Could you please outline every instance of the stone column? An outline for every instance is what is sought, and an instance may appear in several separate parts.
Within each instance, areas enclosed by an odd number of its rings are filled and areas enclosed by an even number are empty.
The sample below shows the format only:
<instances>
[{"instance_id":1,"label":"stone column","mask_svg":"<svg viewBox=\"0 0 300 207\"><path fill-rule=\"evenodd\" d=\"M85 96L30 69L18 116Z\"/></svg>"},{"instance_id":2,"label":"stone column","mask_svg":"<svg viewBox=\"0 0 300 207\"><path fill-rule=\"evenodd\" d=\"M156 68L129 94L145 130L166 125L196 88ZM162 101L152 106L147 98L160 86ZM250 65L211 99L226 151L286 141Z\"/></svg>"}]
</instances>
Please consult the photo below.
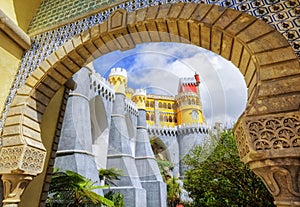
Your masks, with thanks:
<instances>
[{"instance_id":1,"label":"stone column","mask_svg":"<svg viewBox=\"0 0 300 207\"><path fill-rule=\"evenodd\" d=\"M92 143L91 124L89 100L89 87L90 83L89 76L89 72L87 68L83 68L74 75L74 80L77 84L76 90L70 91L67 106L65 113L60 139L57 152L57 157L55 161L55 167L58 167L62 170L71 170L91 179L92 181L96 182L100 185L98 173L95 162L94 157L92 153ZM99 194L101 191L98 191Z\"/></svg>"},{"instance_id":2,"label":"stone column","mask_svg":"<svg viewBox=\"0 0 300 207\"><path fill-rule=\"evenodd\" d=\"M146 91L138 90L133 97L133 101L137 104L139 115L138 113L137 126L136 142L135 153L135 160L137 168L141 181L143 187L147 192L147 207L165 207L167 206L166 202L167 198L166 186L162 179L159 168L152 150L146 125L146 114L145 105L146 95Z\"/></svg>"},{"instance_id":3,"label":"stone column","mask_svg":"<svg viewBox=\"0 0 300 207\"><path fill-rule=\"evenodd\" d=\"M111 117L111 124L109 136L109 144L107 160L107 168L117 168L122 170L125 176L121 176L120 180L116 181L115 182L118 187L114 188L114 187L110 188L121 192L124 196L125 205L129 207L142 206L146 206L146 193L141 184L135 163L135 160L132 154L125 118L125 109L124 111L125 103L125 95L116 93L115 98L115 102L113 108L113 113Z\"/></svg>"},{"instance_id":4,"label":"stone column","mask_svg":"<svg viewBox=\"0 0 300 207\"><path fill-rule=\"evenodd\" d=\"M125 116L125 89L127 81L126 70L118 68L117 69L113 69L109 77L109 80L112 85L114 85L115 93L115 98L112 111L111 119L111 123L109 135L109 143L107 161L107 168L117 168L122 170L124 174L119 180L115 181L115 184L119 187L110 187L114 190L120 192L124 195L124 201L126 207L131 207L146 206L146 191L142 187L131 148Z\"/></svg>"},{"instance_id":5,"label":"stone column","mask_svg":"<svg viewBox=\"0 0 300 207\"><path fill-rule=\"evenodd\" d=\"M251 170L261 178L274 198L274 204L280 207L300 207L300 184L299 180L300 176L300 138L299 134L300 126L300 118L299 113L286 113L271 116L269 115L249 118L245 117L240 118L234 130L234 133L238 146L239 153L242 161L250 166Z\"/></svg>"}]
</instances>

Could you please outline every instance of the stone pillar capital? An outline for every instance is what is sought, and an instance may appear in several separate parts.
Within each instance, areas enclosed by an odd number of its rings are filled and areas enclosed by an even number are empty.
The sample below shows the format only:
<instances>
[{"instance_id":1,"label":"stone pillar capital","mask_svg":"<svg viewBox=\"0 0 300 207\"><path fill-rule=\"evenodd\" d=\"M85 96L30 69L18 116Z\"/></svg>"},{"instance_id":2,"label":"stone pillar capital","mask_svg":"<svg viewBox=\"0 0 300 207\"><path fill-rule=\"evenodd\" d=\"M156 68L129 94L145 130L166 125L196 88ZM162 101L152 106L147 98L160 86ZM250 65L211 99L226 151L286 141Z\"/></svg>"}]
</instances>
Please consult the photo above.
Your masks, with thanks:
<instances>
[{"instance_id":1,"label":"stone pillar capital","mask_svg":"<svg viewBox=\"0 0 300 207\"><path fill-rule=\"evenodd\" d=\"M19 145L15 146L3 146L0 150L0 174L2 174L2 178L4 187L4 194L3 207L18 207L18 203L20 202L20 197L30 181L38 174L42 172L46 156L46 152L45 149L41 149L26 145Z\"/></svg>"},{"instance_id":2,"label":"stone pillar capital","mask_svg":"<svg viewBox=\"0 0 300 207\"><path fill-rule=\"evenodd\" d=\"M300 184L299 182L300 172L300 111L281 114L267 115L252 117L242 116L235 127L234 132L238 147L239 152L241 159L244 163L249 164L250 168L263 180L268 189L275 199L274 203L278 206L285 207L300 206Z\"/></svg>"},{"instance_id":3,"label":"stone pillar capital","mask_svg":"<svg viewBox=\"0 0 300 207\"><path fill-rule=\"evenodd\" d=\"M20 202L20 197L27 186L34 176L32 175L25 174L24 175L22 171L15 171L10 174L6 174L2 175L2 179L4 188L4 194L3 207L17 207L19 202Z\"/></svg>"}]
</instances>

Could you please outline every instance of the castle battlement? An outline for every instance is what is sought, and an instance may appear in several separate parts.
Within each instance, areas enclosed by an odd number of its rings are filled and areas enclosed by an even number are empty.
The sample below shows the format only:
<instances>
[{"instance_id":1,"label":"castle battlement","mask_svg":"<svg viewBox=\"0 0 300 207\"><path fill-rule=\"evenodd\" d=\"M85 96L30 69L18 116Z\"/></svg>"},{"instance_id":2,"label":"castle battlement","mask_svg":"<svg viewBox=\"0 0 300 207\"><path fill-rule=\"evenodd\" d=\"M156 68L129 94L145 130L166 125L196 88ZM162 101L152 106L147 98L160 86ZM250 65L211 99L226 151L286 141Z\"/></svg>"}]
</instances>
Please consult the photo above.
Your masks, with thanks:
<instances>
[{"instance_id":1,"label":"castle battlement","mask_svg":"<svg viewBox=\"0 0 300 207\"><path fill-rule=\"evenodd\" d=\"M180 83L180 84L185 85L191 84L189 85L195 84L196 86L197 83L194 77L183 77L185 78L181 78L179 79Z\"/></svg>"},{"instance_id":2,"label":"castle battlement","mask_svg":"<svg viewBox=\"0 0 300 207\"><path fill-rule=\"evenodd\" d=\"M115 96L115 92L113 86L103 77L100 74L96 73L92 73L90 76L90 87L92 94L92 96L101 95L104 97L108 98L109 100L113 100Z\"/></svg>"},{"instance_id":3,"label":"castle battlement","mask_svg":"<svg viewBox=\"0 0 300 207\"><path fill-rule=\"evenodd\" d=\"M135 115L133 116L138 116L138 110L136 104L131 100L127 98L125 100L125 110L129 113Z\"/></svg>"},{"instance_id":4,"label":"castle battlement","mask_svg":"<svg viewBox=\"0 0 300 207\"><path fill-rule=\"evenodd\" d=\"M147 98L158 99L170 100L174 100L174 96L169 96L161 95L147 94Z\"/></svg>"},{"instance_id":5,"label":"castle battlement","mask_svg":"<svg viewBox=\"0 0 300 207\"><path fill-rule=\"evenodd\" d=\"M149 126L151 125L147 125L147 127L149 135L171 135L175 136L176 135L180 135L196 133L204 134L208 134L211 130L207 125L203 124L185 124L181 125L172 127L163 127L155 125Z\"/></svg>"},{"instance_id":6,"label":"castle battlement","mask_svg":"<svg viewBox=\"0 0 300 207\"><path fill-rule=\"evenodd\" d=\"M134 93L133 92L133 97L136 96L147 96L147 93L145 89L136 89Z\"/></svg>"},{"instance_id":7,"label":"castle battlement","mask_svg":"<svg viewBox=\"0 0 300 207\"><path fill-rule=\"evenodd\" d=\"M127 79L127 73L126 69L118 67L116 68L112 68L110 72L109 77L114 76L122 76Z\"/></svg>"},{"instance_id":8,"label":"castle battlement","mask_svg":"<svg viewBox=\"0 0 300 207\"><path fill-rule=\"evenodd\" d=\"M156 125L152 126L148 125L147 128L147 130L150 136L153 135L157 136L161 135L170 136L177 136L177 129L176 125L175 127L168 127L154 126Z\"/></svg>"},{"instance_id":9,"label":"castle battlement","mask_svg":"<svg viewBox=\"0 0 300 207\"><path fill-rule=\"evenodd\" d=\"M191 97L200 98L199 94L192 92L183 92L179 93L179 94L175 96L175 100L177 100L183 97Z\"/></svg>"},{"instance_id":10,"label":"castle battlement","mask_svg":"<svg viewBox=\"0 0 300 207\"><path fill-rule=\"evenodd\" d=\"M190 134L195 133L208 134L210 130L208 126L203 124L183 124L178 126L178 134Z\"/></svg>"}]
</instances>

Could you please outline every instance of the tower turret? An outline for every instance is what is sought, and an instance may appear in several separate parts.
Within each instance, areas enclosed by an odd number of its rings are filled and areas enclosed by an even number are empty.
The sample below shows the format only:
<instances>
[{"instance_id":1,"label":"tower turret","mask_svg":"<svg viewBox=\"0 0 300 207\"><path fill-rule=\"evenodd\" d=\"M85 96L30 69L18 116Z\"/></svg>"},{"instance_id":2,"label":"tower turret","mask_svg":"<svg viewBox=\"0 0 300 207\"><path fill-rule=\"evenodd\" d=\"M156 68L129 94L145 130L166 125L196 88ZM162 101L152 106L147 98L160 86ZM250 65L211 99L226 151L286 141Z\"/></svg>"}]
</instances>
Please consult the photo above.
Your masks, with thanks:
<instances>
[{"instance_id":1,"label":"tower turret","mask_svg":"<svg viewBox=\"0 0 300 207\"><path fill-rule=\"evenodd\" d=\"M177 102L177 115L178 125L192 125L201 124L205 122L205 119L202 110L202 106L200 98L200 95L198 87L200 83L200 78L198 74L195 74L195 76L190 78L181 78L179 81L178 94L175 98Z\"/></svg>"},{"instance_id":2,"label":"tower turret","mask_svg":"<svg viewBox=\"0 0 300 207\"><path fill-rule=\"evenodd\" d=\"M126 94L127 80L127 71L125 69L121 68L112 68L108 78L108 80L114 87L115 93L121 93L125 95Z\"/></svg>"},{"instance_id":3,"label":"tower turret","mask_svg":"<svg viewBox=\"0 0 300 207\"><path fill-rule=\"evenodd\" d=\"M195 73L194 77L197 85L198 87L200 83L200 79L199 74Z\"/></svg>"},{"instance_id":4,"label":"tower turret","mask_svg":"<svg viewBox=\"0 0 300 207\"><path fill-rule=\"evenodd\" d=\"M132 101L136 103L138 109L141 109L146 110L146 101L147 97L146 90L142 89L138 89L136 90L135 91L135 92L132 97Z\"/></svg>"}]
</instances>

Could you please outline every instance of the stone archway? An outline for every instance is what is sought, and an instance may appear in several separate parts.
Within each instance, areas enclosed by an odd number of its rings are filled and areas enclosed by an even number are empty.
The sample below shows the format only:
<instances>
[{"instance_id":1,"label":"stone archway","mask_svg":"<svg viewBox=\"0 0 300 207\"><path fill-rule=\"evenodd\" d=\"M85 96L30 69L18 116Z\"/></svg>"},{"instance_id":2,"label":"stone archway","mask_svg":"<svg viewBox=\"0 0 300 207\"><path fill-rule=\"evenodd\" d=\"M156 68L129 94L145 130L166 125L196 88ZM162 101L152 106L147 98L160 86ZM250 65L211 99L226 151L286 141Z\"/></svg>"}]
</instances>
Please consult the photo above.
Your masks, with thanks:
<instances>
[{"instance_id":1,"label":"stone archway","mask_svg":"<svg viewBox=\"0 0 300 207\"><path fill-rule=\"evenodd\" d=\"M177 3L173 4L155 6L131 12L118 10L110 16L108 20L86 31L67 42L46 58L27 79L25 84L19 89L8 113L3 132L3 146L0 153L0 172L3 176L4 184L7 188L4 204L18 204L21 191L32 178L43 170L46 152L41 139L40 129L41 119L51 99L60 88L76 71L95 58L114 50L125 50L143 42L181 42L193 44L212 51L233 62L240 70L244 76L248 89L248 102L246 110L240 118L235 128L235 134L239 147L241 159L246 163L264 180L275 199L275 203L279 206L300 206L300 193L298 181L299 172L300 122L299 104L300 100L300 69L299 62L293 50L282 35L264 22L254 17L241 12L217 6L189 3Z\"/></svg>"}]
</instances>

